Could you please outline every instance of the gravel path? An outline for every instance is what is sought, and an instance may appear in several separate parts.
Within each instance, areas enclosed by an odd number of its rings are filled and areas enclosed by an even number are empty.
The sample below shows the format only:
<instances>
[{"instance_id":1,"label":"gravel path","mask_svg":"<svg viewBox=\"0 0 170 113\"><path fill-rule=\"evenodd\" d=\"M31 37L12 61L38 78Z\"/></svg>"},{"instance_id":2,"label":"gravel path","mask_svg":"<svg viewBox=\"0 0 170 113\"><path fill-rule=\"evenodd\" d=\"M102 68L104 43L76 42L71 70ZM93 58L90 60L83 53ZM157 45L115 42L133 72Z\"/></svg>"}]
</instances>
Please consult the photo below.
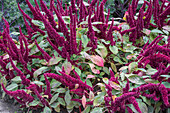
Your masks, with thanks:
<instances>
[{"instance_id":1,"label":"gravel path","mask_svg":"<svg viewBox=\"0 0 170 113\"><path fill-rule=\"evenodd\" d=\"M18 111L19 107L18 105L14 105L5 101L2 99L0 99L0 113L23 113L20 111Z\"/></svg>"}]
</instances>

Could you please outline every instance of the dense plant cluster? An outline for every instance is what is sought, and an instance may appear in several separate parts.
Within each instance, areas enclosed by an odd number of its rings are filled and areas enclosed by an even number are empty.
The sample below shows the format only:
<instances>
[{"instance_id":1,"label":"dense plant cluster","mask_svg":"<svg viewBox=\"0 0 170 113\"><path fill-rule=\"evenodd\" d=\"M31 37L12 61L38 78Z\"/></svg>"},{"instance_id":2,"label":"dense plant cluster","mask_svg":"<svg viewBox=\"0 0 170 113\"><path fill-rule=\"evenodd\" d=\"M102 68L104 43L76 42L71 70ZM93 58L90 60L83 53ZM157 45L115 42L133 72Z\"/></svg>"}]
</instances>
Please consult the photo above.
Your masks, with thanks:
<instances>
[{"instance_id":1,"label":"dense plant cluster","mask_svg":"<svg viewBox=\"0 0 170 113\"><path fill-rule=\"evenodd\" d=\"M61 106L65 108L70 112L77 108L81 112L86 113L90 112L95 113L110 112L108 113L118 112L122 113L127 112L131 113L136 112L142 113L149 112L161 112L168 111L170 104L170 89L169 84L170 80L169 76L170 72L170 39L169 32L170 22L169 18L170 8L170 3L166 0L159 1L155 0L145 1L141 7L138 7L138 0L133 0L124 16L125 23L120 23L113 18L109 19L110 9L107 14L104 10L104 5L107 0L100 1L96 0L85 2L82 0L72 0L69 7L67 3L63 8L62 1L57 0L57 4L52 0L48 8L43 0L34 0L34 6L27 0L25 0L32 14L33 18L23 11L18 3L18 7L23 17L28 34L24 34L20 26L18 39L19 40L11 39L9 23L3 18L5 24L3 32L0 32L0 66L1 84L2 88L6 94L14 98L17 102L21 104L21 108L27 108L32 109L44 108L42 112L60 111ZM136 14L137 6L140 12Z\"/></svg>"}]
</instances>

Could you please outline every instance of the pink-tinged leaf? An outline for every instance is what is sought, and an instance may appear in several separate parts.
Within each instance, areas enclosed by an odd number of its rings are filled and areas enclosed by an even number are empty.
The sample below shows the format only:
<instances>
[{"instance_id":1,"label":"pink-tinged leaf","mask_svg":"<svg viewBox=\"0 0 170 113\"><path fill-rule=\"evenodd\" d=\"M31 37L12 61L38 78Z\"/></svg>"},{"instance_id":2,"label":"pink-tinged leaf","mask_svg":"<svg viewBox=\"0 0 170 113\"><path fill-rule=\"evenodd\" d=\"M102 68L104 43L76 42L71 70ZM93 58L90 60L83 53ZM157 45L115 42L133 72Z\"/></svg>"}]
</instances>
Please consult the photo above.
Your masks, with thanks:
<instances>
[{"instance_id":1,"label":"pink-tinged leaf","mask_svg":"<svg viewBox=\"0 0 170 113\"><path fill-rule=\"evenodd\" d=\"M3 60L5 60L9 58L9 55L7 53L4 57L3 55Z\"/></svg>"},{"instance_id":2,"label":"pink-tinged leaf","mask_svg":"<svg viewBox=\"0 0 170 113\"><path fill-rule=\"evenodd\" d=\"M96 85L100 86L101 87L105 87L105 84L103 83L97 83Z\"/></svg>"},{"instance_id":3,"label":"pink-tinged leaf","mask_svg":"<svg viewBox=\"0 0 170 113\"><path fill-rule=\"evenodd\" d=\"M104 66L104 62L102 58L100 56L96 55L92 55L90 58L92 62L99 66L103 67Z\"/></svg>"},{"instance_id":4,"label":"pink-tinged leaf","mask_svg":"<svg viewBox=\"0 0 170 113\"><path fill-rule=\"evenodd\" d=\"M129 73L130 73L137 67L138 63L137 62L133 62L129 64L128 69Z\"/></svg>"},{"instance_id":5,"label":"pink-tinged leaf","mask_svg":"<svg viewBox=\"0 0 170 113\"><path fill-rule=\"evenodd\" d=\"M48 63L48 65L53 65L57 64L62 60L64 59L60 57L55 57L57 58L51 58Z\"/></svg>"},{"instance_id":6,"label":"pink-tinged leaf","mask_svg":"<svg viewBox=\"0 0 170 113\"><path fill-rule=\"evenodd\" d=\"M163 26L162 28L170 32L170 25L165 25L167 26Z\"/></svg>"},{"instance_id":7,"label":"pink-tinged leaf","mask_svg":"<svg viewBox=\"0 0 170 113\"><path fill-rule=\"evenodd\" d=\"M95 65L91 63L88 63L91 69L94 74L100 74L100 71L96 69L95 70Z\"/></svg>"},{"instance_id":8,"label":"pink-tinged leaf","mask_svg":"<svg viewBox=\"0 0 170 113\"><path fill-rule=\"evenodd\" d=\"M128 59L132 59L133 56L131 55L129 55L125 58Z\"/></svg>"},{"instance_id":9,"label":"pink-tinged leaf","mask_svg":"<svg viewBox=\"0 0 170 113\"><path fill-rule=\"evenodd\" d=\"M96 76L94 75L88 75L87 78L94 78Z\"/></svg>"},{"instance_id":10,"label":"pink-tinged leaf","mask_svg":"<svg viewBox=\"0 0 170 113\"><path fill-rule=\"evenodd\" d=\"M66 61L65 61L62 66L64 66L65 73L69 75L72 69L72 66L70 62Z\"/></svg>"},{"instance_id":11,"label":"pink-tinged leaf","mask_svg":"<svg viewBox=\"0 0 170 113\"><path fill-rule=\"evenodd\" d=\"M114 82L110 81L109 82L110 86L115 89L117 90L121 90L121 89L120 85Z\"/></svg>"},{"instance_id":12,"label":"pink-tinged leaf","mask_svg":"<svg viewBox=\"0 0 170 113\"><path fill-rule=\"evenodd\" d=\"M94 98L94 94L91 90L89 94L89 99L92 101Z\"/></svg>"},{"instance_id":13,"label":"pink-tinged leaf","mask_svg":"<svg viewBox=\"0 0 170 113\"><path fill-rule=\"evenodd\" d=\"M147 35L148 35L152 32L150 30L146 29L144 29L143 32L144 33Z\"/></svg>"},{"instance_id":14,"label":"pink-tinged leaf","mask_svg":"<svg viewBox=\"0 0 170 113\"><path fill-rule=\"evenodd\" d=\"M122 71L127 69L128 67L129 66L124 66L120 68L119 71Z\"/></svg>"},{"instance_id":15,"label":"pink-tinged leaf","mask_svg":"<svg viewBox=\"0 0 170 113\"><path fill-rule=\"evenodd\" d=\"M86 99L85 95L83 95L82 100L82 104L85 109L86 106Z\"/></svg>"},{"instance_id":16,"label":"pink-tinged leaf","mask_svg":"<svg viewBox=\"0 0 170 113\"><path fill-rule=\"evenodd\" d=\"M108 78L104 77L103 79L102 77L103 82L106 84L110 83L109 82Z\"/></svg>"}]
</instances>

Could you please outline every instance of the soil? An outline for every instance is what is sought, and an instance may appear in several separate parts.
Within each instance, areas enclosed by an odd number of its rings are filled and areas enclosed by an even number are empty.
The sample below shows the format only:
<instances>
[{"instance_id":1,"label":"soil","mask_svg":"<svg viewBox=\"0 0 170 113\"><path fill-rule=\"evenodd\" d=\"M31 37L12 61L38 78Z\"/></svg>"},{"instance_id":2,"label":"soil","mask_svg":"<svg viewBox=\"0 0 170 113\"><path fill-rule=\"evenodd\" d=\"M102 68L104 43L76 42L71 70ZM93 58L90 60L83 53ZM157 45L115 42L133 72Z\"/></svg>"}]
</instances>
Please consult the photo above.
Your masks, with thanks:
<instances>
[{"instance_id":1,"label":"soil","mask_svg":"<svg viewBox=\"0 0 170 113\"><path fill-rule=\"evenodd\" d=\"M19 105L15 105L14 103L10 103L5 101L2 99L0 99L0 113L24 113L21 111L19 111Z\"/></svg>"}]
</instances>

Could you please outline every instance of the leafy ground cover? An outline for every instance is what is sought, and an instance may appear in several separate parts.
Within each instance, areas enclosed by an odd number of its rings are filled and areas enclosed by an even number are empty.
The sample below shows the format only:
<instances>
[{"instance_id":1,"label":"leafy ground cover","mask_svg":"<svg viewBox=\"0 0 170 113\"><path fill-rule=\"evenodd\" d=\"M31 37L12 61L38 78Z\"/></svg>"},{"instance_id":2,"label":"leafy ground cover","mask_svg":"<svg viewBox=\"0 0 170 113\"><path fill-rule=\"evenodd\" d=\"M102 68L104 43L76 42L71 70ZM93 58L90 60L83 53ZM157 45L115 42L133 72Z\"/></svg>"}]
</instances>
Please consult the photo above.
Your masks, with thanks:
<instances>
[{"instance_id":1,"label":"leafy ground cover","mask_svg":"<svg viewBox=\"0 0 170 113\"><path fill-rule=\"evenodd\" d=\"M59 112L61 107L70 112L77 110L84 113L108 112L109 113L118 112L122 113L127 112L131 113L136 112L142 113L153 112L168 112L170 106L169 102L170 98L170 88L169 84L170 80L170 38L169 34L170 30L170 22L169 18L170 12L170 4L167 0L157 1L159 0L147 1L143 1L142 5L138 5L139 0L133 0L123 18L125 22L119 23L120 18L109 18L110 10L104 11L104 5L107 0L100 1L94 0L86 2L82 0L71 0L70 5L66 4L64 8L61 2L57 0L57 4L54 4L54 0L51 0L48 8L42 0L38 2L34 0L34 6L27 0L25 0L33 16L31 17L23 11L18 3L18 7L23 17L27 32L26 34L22 33L23 29L19 26L19 32L14 32L11 34L18 36L18 40L12 39L10 35L9 26L8 22L3 18L5 24L3 32L0 32L0 65L1 85L4 92L3 97L6 94L13 98L19 103L21 108L27 108L30 112L39 108L45 113L54 111Z\"/></svg>"}]
</instances>

